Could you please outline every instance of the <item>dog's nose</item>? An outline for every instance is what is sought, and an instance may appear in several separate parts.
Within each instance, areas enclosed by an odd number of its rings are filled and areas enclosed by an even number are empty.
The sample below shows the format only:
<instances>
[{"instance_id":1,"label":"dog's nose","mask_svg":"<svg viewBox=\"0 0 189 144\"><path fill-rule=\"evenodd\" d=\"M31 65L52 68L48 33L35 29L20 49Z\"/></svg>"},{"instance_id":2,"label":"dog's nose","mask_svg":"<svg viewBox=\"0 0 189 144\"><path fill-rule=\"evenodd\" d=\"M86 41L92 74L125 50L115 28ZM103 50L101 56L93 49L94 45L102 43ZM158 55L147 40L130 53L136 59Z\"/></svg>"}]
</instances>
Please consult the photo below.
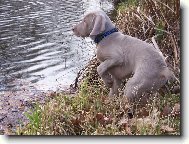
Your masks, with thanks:
<instances>
[{"instance_id":1,"label":"dog's nose","mask_svg":"<svg viewBox=\"0 0 189 144\"><path fill-rule=\"evenodd\" d=\"M75 29L75 27L73 27L72 30L73 32Z\"/></svg>"}]
</instances>

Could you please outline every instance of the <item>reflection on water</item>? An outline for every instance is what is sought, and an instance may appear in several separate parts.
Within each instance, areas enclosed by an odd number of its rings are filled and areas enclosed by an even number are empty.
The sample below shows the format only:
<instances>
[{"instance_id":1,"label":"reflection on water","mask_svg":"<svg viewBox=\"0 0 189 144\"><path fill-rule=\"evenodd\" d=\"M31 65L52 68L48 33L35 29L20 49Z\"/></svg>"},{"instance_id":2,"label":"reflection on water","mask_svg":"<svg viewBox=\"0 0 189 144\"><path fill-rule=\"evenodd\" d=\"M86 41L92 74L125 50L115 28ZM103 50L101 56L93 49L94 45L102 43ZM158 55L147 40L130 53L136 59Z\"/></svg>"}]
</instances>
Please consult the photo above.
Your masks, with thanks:
<instances>
[{"instance_id":1,"label":"reflection on water","mask_svg":"<svg viewBox=\"0 0 189 144\"><path fill-rule=\"evenodd\" d=\"M71 30L72 26L80 21L84 13L101 7L107 11L111 9L112 5L106 1L100 4L99 3L100 0L22 0L0 0L0 132L6 124L18 122L18 119L23 119L24 115L21 113L27 109L19 110L19 103L24 103L28 100L39 100L43 97L40 91L43 90L48 90L63 89L63 87L71 84L74 80L78 71L85 66L88 61L94 54L95 49L90 39L82 39L74 36Z\"/></svg>"},{"instance_id":2,"label":"reflection on water","mask_svg":"<svg viewBox=\"0 0 189 144\"><path fill-rule=\"evenodd\" d=\"M95 6L94 1L70 0L65 1L61 0L4 0L0 2L0 52L0 83L1 81L0 90L12 90L20 87L16 87L17 83L12 82L16 79L24 79L37 84L40 89L46 88L47 89L52 89L57 87L57 85L68 85L73 82L75 76L78 70L82 68L93 54L94 50L90 48L86 42L74 36L71 30L72 26L79 21L89 6Z\"/></svg>"},{"instance_id":3,"label":"reflection on water","mask_svg":"<svg viewBox=\"0 0 189 144\"><path fill-rule=\"evenodd\" d=\"M47 84L51 83L52 80L64 75L64 71L72 68L77 65L71 61L76 61L78 65L82 63L83 58L77 47L81 43L79 39L73 38L71 31L71 24L77 22L81 16L84 12L83 6L83 2L81 0L73 1L72 0L66 1L61 1L53 0L55 1L38 0L40 1L32 0L19 0L12 1L7 0L1 1L0 12L1 10L0 19L0 27L1 31L0 42L1 48L0 52L1 56L0 58L1 70L1 89L5 89L14 87L15 89L15 84L10 82L17 78L28 79L32 82L36 83L42 80ZM64 66L67 61L66 67Z\"/></svg>"}]
</instances>

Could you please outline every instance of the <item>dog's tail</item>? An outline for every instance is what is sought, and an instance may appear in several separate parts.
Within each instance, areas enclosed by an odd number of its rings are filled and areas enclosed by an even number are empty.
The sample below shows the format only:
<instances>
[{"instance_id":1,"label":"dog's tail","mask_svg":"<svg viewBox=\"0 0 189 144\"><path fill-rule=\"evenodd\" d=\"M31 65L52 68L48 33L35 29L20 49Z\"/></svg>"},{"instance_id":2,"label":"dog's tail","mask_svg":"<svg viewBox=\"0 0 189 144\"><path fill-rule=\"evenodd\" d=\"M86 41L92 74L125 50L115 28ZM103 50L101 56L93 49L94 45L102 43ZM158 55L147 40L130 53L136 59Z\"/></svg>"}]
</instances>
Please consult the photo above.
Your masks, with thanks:
<instances>
[{"instance_id":1,"label":"dog's tail","mask_svg":"<svg viewBox=\"0 0 189 144\"><path fill-rule=\"evenodd\" d=\"M177 78L171 70L167 67L166 66L165 70L162 71L162 73L165 77L166 78L166 82L164 86L162 87L166 88L163 90L166 90L167 93L171 93L172 95L172 93L176 94L180 92L180 82L179 78Z\"/></svg>"},{"instance_id":2,"label":"dog's tail","mask_svg":"<svg viewBox=\"0 0 189 144\"><path fill-rule=\"evenodd\" d=\"M166 78L169 83L174 83L177 82L180 86L180 80L174 75L173 71L171 71L167 66L163 71L162 73Z\"/></svg>"},{"instance_id":3,"label":"dog's tail","mask_svg":"<svg viewBox=\"0 0 189 144\"><path fill-rule=\"evenodd\" d=\"M165 56L164 58L163 54L159 48L159 47L156 42L154 37L152 37L152 42L155 48L165 60Z\"/></svg>"},{"instance_id":4,"label":"dog's tail","mask_svg":"<svg viewBox=\"0 0 189 144\"><path fill-rule=\"evenodd\" d=\"M156 42L154 37L152 37L152 42L155 48L160 52L161 52Z\"/></svg>"},{"instance_id":5,"label":"dog's tail","mask_svg":"<svg viewBox=\"0 0 189 144\"><path fill-rule=\"evenodd\" d=\"M175 93L180 92L180 81L175 75L172 70L171 70L167 67L162 71L162 75L165 77L165 81L163 81L167 83L165 83L165 87L167 90L167 92L170 92L170 90L169 86L171 86L171 92ZM158 51L162 58L166 61L166 59L163 55L163 54L159 48L156 42L154 37L152 37L152 42L154 46L154 48Z\"/></svg>"}]
</instances>

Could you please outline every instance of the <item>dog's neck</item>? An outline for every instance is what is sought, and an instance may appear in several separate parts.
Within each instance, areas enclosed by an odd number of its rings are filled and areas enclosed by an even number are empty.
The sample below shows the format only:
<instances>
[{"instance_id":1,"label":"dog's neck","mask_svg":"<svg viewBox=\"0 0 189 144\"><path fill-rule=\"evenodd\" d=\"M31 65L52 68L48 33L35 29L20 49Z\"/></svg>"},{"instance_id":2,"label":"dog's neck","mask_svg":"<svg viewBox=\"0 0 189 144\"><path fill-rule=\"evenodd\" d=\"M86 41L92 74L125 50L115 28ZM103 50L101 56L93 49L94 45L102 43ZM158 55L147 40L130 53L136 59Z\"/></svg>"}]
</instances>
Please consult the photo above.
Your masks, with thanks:
<instances>
[{"instance_id":1,"label":"dog's neck","mask_svg":"<svg viewBox=\"0 0 189 144\"><path fill-rule=\"evenodd\" d=\"M110 30L100 34L95 37L94 41L96 44L100 44L98 43L106 37L110 35L115 32L118 32L118 29L116 28L114 28Z\"/></svg>"},{"instance_id":2,"label":"dog's neck","mask_svg":"<svg viewBox=\"0 0 189 144\"><path fill-rule=\"evenodd\" d=\"M110 22L106 22L106 26L104 27L107 29L103 30L105 31L99 34L94 36L95 35L90 36L91 39L97 44L104 38L109 35L110 35L111 32L109 31L112 31L115 27L115 25L110 21L112 20L108 19L106 20ZM96 40L99 39L101 40ZM103 35L105 36L102 36Z\"/></svg>"}]
</instances>

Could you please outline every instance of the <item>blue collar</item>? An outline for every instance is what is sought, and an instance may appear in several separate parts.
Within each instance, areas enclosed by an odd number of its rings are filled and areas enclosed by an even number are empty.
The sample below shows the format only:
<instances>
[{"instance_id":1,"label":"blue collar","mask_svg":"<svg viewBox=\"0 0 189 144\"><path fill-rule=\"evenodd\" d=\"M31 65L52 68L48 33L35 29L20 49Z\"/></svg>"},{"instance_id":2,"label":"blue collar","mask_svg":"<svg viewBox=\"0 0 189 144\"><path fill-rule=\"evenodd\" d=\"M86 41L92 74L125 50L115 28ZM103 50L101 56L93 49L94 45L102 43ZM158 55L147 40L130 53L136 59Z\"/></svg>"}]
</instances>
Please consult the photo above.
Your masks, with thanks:
<instances>
[{"instance_id":1,"label":"blue collar","mask_svg":"<svg viewBox=\"0 0 189 144\"><path fill-rule=\"evenodd\" d=\"M118 32L118 29L116 28L114 28L104 33L99 34L95 37L94 42L97 44L104 38L115 32Z\"/></svg>"}]
</instances>

